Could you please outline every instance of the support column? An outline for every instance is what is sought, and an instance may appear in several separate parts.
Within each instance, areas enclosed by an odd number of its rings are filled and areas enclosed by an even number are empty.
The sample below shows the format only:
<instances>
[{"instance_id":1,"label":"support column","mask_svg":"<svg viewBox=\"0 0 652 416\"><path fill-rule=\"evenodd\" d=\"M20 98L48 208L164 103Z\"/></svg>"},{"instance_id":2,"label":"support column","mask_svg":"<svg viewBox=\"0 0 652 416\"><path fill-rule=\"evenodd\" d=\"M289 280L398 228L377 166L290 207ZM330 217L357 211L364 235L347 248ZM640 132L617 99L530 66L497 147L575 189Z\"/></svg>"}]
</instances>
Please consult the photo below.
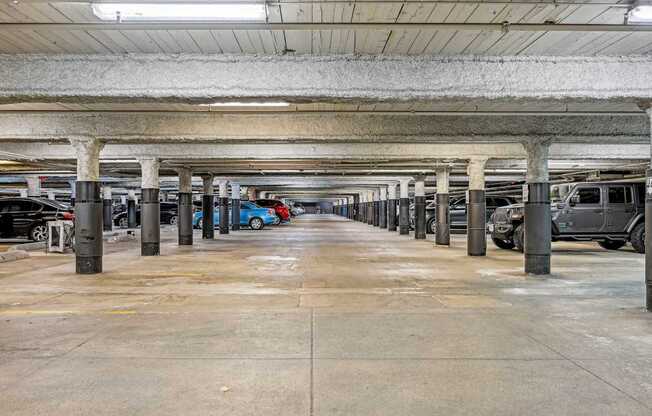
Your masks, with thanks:
<instances>
[{"instance_id":1,"label":"support column","mask_svg":"<svg viewBox=\"0 0 652 416\"><path fill-rule=\"evenodd\" d=\"M77 138L69 140L75 149L77 160L76 200L75 213L75 240L76 274L94 274L102 272L103 241L102 236L103 221L102 216L102 200L100 192L99 173L99 155L104 144L97 139L85 138Z\"/></svg>"},{"instance_id":2,"label":"support column","mask_svg":"<svg viewBox=\"0 0 652 416\"><path fill-rule=\"evenodd\" d=\"M382 186L380 190L379 213L379 228L387 228L387 188Z\"/></svg>"},{"instance_id":3,"label":"support column","mask_svg":"<svg viewBox=\"0 0 652 416\"><path fill-rule=\"evenodd\" d=\"M159 178L159 158L151 157L140 158L142 184L141 185L141 256L158 256L160 253L160 225Z\"/></svg>"},{"instance_id":4,"label":"support column","mask_svg":"<svg viewBox=\"0 0 652 416\"><path fill-rule=\"evenodd\" d=\"M645 210L645 237L644 241L645 251L645 282L646 304L646 310L652 313L652 249L647 249L652 247L652 152L651 153L651 166L646 172L646 187ZM652 121L652 107L646 109L646 111L651 123ZM652 151L652 124L650 125L651 133L650 138Z\"/></svg>"},{"instance_id":5,"label":"support column","mask_svg":"<svg viewBox=\"0 0 652 416\"><path fill-rule=\"evenodd\" d=\"M367 222L367 192L365 191L361 193L360 214L360 220L363 224Z\"/></svg>"},{"instance_id":6,"label":"support column","mask_svg":"<svg viewBox=\"0 0 652 416\"><path fill-rule=\"evenodd\" d=\"M388 186L387 217L387 225L388 231L396 231L397 227L396 209L397 207L397 187L395 184L391 184Z\"/></svg>"},{"instance_id":7,"label":"support column","mask_svg":"<svg viewBox=\"0 0 652 416\"><path fill-rule=\"evenodd\" d=\"M70 188L71 193L70 196L70 204L73 208L75 206L76 194L76 180L70 180L68 181Z\"/></svg>"},{"instance_id":8,"label":"support column","mask_svg":"<svg viewBox=\"0 0 652 416\"><path fill-rule=\"evenodd\" d=\"M526 191L523 196L524 208L524 272L536 275L545 275L550 273L551 233L550 189L548 167L549 141L535 141L523 143L527 154L527 164Z\"/></svg>"},{"instance_id":9,"label":"support column","mask_svg":"<svg viewBox=\"0 0 652 416\"><path fill-rule=\"evenodd\" d=\"M438 245L450 245L450 217L449 206L450 202L449 195L449 177L450 169L446 166L445 168L436 169L437 190L436 197L436 219L435 242Z\"/></svg>"},{"instance_id":10,"label":"support column","mask_svg":"<svg viewBox=\"0 0 652 416\"><path fill-rule=\"evenodd\" d=\"M484 171L488 158L474 158L469 161L467 169L469 178L469 187L467 199L467 254L470 256L486 256L486 213L485 190L485 178Z\"/></svg>"},{"instance_id":11,"label":"support column","mask_svg":"<svg viewBox=\"0 0 652 416\"><path fill-rule=\"evenodd\" d=\"M374 192L370 190L370 191L367 192L367 224L369 225L373 225L374 223Z\"/></svg>"},{"instance_id":12,"label":"support column","mask_svg":"<svg viewBox=\"0 0 652 416\"><path fill-rule=\"evenodd\" d=\"M414 196L415 204L415 239L426 239L426 206L425 187L425 183L423 178L418 178L415 182L415 198Z\"/></svg>"},{"instance_id":13,"label":"support column","mask_svg":"<svg viewBox=\"0 0 652 416\"><path fill-rule=\"evenodd\" d=\"M237 183L231 183L231 203L232 201L231 208L232 214L231 223L232 221L231 229L234 231L238 231L240 228L240 193L241 195L240 185Z\"/></svg>"},{"instance_id":14,"label":"support column","mask_svg":"<svg viewBox=\"0 0 652 416\"><path fill-rule=\"evenodd\" d=\"M112 189L110 186L105 186L102 188L103 200L103 227L104 231L112 231L113 227L113 212Z\"/></svg>"},{"instance_id":15,"label":"support column","mask_svg":"<svg viewBox=\"0 0 652 416\"><path fill-rule=\"evenodd\" d=\"M409 235L409 184L410 180L405 179L400 181L400 188L399 211L399 235Z\"/></svg>"},{"instance_id":16,"label":"support column","mask_svg":"<svg viewBox=\"0 0 652 416\"><path fill-rule=\"evenodd\" d=\"M229 234L229 204L228 185L228 181L219 181L219 234Z\"/></svg>"},{"instance_id":17,"label":"support column","mask_svg":"<svg viewBox=\"0 0 652 416\"><path fill-rule=\"evenodd\" d=\"M202 238L212 240L214 237L214 194L213 175L202 175L203 186L202 205Z\"/></svg>"},{"instance_id":18,"label":"support column","mask_svg":"<svg viewBox=\"0 0 652 416\"><path fill-rule=\"evenodd\" d=\"M193 245L193 212L194 210L192 198L192 171L188 168L184 167L177 170L179 177L178 206L178 218L177 222L178 234L178 245Z\"/></svg>"},{"instance_id":19,"label":"support column","mask_svg":"<svg viewBox=\"0 0 652 416\"><path fill-rule=\"evenodd\" d=\"M27 193L27 197L41 197L41 178L37 175L29 175L25 177L28 186Z\"/></svg>"},{"instance_id":20,"label":"support column","mask_svg":"<svg viewBox=\"0 0 652 416\"><path fill-rule=\"evenodd\" d=\"M128 228L137 228L137 218L136 197L135 190L128 190L127 210Z\"/></svg>"},{"instance_id":21,"label":"support column","mask_svg":"<svg viewBox=\"0 0 652 416\"><path fill-rule=\"evenodd\" d=\"M377 227L380 225L380 194L378 190L374 191L373 192L373 225Z\"/></svg>"}]
</instances>

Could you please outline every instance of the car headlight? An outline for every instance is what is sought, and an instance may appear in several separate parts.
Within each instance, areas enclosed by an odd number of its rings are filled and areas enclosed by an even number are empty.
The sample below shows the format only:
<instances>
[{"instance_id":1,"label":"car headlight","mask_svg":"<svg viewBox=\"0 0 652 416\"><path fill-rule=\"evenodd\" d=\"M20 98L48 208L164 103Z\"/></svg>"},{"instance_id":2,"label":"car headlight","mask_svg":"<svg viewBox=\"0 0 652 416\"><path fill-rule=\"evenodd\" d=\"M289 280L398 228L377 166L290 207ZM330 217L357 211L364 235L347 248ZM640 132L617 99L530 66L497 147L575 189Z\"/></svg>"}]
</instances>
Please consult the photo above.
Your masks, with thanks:
<instances>
[{"instance_id":1,"label":"car headlight","mask_svg":"<svg viewBox=\"0 0 652 416\"><path fill-rule=\"evenodd\" d=\"M513 220L519 220L523 218L523 213L520 211L514 211L510 212L510 218Z\"/></svg>"}]
</instances>

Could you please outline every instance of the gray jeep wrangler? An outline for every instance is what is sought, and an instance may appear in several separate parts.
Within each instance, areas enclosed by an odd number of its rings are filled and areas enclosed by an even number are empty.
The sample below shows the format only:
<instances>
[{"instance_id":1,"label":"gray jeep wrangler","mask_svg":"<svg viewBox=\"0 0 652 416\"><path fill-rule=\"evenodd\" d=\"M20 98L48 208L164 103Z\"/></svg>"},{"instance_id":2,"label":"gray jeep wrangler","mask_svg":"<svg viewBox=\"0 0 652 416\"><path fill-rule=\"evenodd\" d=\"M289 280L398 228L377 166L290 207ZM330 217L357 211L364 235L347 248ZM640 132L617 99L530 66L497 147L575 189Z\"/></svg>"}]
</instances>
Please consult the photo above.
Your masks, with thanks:
<instances>
[{"instance_id":1,"label":"gray jeep wrangler","mask_svg":"<svg viewBox=\"0 0 652 416\"><path fill-rule=\"evenodd\" d=\"M645 236L644 217L645 191L644 183L634 182L604 182L600 183L579 183L552 185L551 191L552 241L597 241L602 248L616 250L630 242L637 253L645 253L644 240ZM497 208L488 223L487 228L495 245L502 249L516 249L523 252L524 239L523 235L524 227L523 222L524 208L522 203Z\"/></svg>"}]
</instances>

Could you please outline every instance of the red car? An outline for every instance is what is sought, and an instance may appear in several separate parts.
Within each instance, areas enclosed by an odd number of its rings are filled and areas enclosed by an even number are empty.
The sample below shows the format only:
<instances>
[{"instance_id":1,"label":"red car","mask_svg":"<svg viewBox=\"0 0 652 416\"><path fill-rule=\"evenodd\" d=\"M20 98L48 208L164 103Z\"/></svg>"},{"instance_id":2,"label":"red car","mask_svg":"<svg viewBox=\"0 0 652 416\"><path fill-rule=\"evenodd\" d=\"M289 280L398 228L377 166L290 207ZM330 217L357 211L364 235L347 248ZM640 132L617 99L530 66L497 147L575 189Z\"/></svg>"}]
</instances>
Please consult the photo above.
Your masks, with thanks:
<instances>
[{"instance_id":1,"label":"red car","mask_svg":"<svg viewBox=\"0 0 652 416\"><path fill-rule=\"evenodd\" d=\"M273 199L259 199L254 201L255 204L261 207L269 208L273 208L276 214L279 218L281 222L288 222L290 219L290 211L289 207L282 203L281 201Z\"/></svg>"}]
</instances>

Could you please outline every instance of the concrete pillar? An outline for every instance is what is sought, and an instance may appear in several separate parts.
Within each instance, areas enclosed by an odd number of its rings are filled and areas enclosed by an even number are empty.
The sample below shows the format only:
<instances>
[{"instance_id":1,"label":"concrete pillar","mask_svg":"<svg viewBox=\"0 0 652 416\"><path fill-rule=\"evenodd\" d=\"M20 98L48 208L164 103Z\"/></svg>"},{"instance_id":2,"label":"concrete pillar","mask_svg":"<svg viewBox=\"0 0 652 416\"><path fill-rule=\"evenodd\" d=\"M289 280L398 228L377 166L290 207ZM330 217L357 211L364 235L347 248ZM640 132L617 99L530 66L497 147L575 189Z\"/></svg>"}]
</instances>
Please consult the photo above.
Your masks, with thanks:
<instances>
[{"instance_id":1,"label":"concrete pillar","mask_svg":"<svg viewBox=\"0 0 652 416\"><path fill-rule=\"evenodd\" d=\"M387 188L383 186L380 189L379 213L379 228L387 228Z\"/></svg>"},{"instance_id":2,"label":"concrete pillar","mask_svg":"<svg viewBox=\"0 0 652 416\"><path fill-rule=\"evenodd\" d=\"M367 195L366 191L360 194L360 200L359 217L359 221L363 223L366 223L367 209Z\"/></svg>"},{"instance_id":3,"label":"concrete pillar","mask_svg":"<svg viewBox=\"0 0 652 416\"><path fill-rule=\"evenodd\" d=\"M20 189L19 192L20 197L24 198L28 197L28 190L26 189Z\"/></svg>"},{"instance_id":4,"label":"concrete pillar","mask_svg":"<svg viewBox=\"0 0 652 416\"><path fill-rule=\"evenodd\" d=\"M52 191L48 191L47 194L47 198L50 200L56 200L56 197L54 192Z\"/></svg>"},{"instance_id":5,"label":"concrete pillar","mask_svg":"<svg viewBox=\"0 0 652 416\"><path fill-rule=\"evenodd\" d=\"M137 221L137 210L136 206L137 200L135 190L131 189L133 190L128 190L127 211L128 224L128 228L136 228L138 224Z\"/></svg>"},{"instance_id":6,"label":"concrete pillar","mask_svg":"<svg viewBox=\"0 0 652 416\"><path fill-rule=\"evenodd\" d=\"M158 256L160 253L160 209L159 190L160 186L159 179L159 160L155 157L138 158L141 168L141 256Z\"/></svg>"},{"instance_id":7,"label":"concrete pillar","mask_svg":"<svg viewBox=\"0 0 652 416\"><path fill-rule=\"evenodd\" d=\"M435 242L438 245L450 245L450 218L449 205L450 201L449 196L449 177L450 169L447 167L436 169L437 190L436 197L436 219Z\"/></svg>"},{"instance_id":8,"label":"concrete pillar","mask_svg":"<svg viewBox=\"0 0 652 416\"><path fill-rule=\"evenodd\" d=\"M202 238L212 240L214 237L214 204L215 200L214 194L213 175L202 175L203 186L202 205Z\"/></svg>"},{"instance_id":9,"label":"concrete pillar","mask_svg":"<svg viewBox=\"0 0 652 416\"><path fill-rule=\"evenodd\" d=\"M102 200L100 192L99 173L99 155L104 143L96 139L86 138L69 139L76 153L77 163L76 198L75 215L75 240L76 274L94 274L102 272L103 241L102 236Z\"/></svg>"},{"instance_id":10,"label":"concrete pillar","mask_svg":"<svg viewBox=\"0 0 652 416\"><path fill-rule=\"evenodd\" d=\"M121 204L125 206L127 205L127 196L123 196L125 195L121 196L120 195Z\"/></svg>"},{"instance_id":11,"label":"concrete pillar","mask_svg":"<svg viewBox=\"0 0 652 416\"><path fill-rule=\"evenodd\" d=\"M388 231L396 231L397 227L396 209L397 199L397 186L394 184L390 184L388 187L387 213L387 225Z\"/></svg>"},{"instance_id":12,"label":"concrete pillar","mask_svg":"<svg viewBox=\"0 0 652 416\"><path fill-rule=\"evenodd\" d=\"M415 239L426 239L426 206L425 187L425 183L423 178L418 178L415 182L415 195L414 199L415 203Z\"/></svg>"},{"instance_id":13,"label":"concrete pillar","mask_svg":"<svg viewBox=\"0 0 652 416\"><path fill-rule=\"evenodd\" d=\"M550 273L551 235L550 188L548 170L549 141L534 141L523 143L527 153L527 162L526 191L523 198L524 206L524 269L526 273L537 275L545 275Z\"/></svg>"},{"instance_id":14,"label":"concrete pillar","mask_svg":"<svg viewBox=\"0 0 652 416\"><path fill-rule=\"evenodd\" d=\"M486 213L485 190L485 178L484 171L488 158L474 158L470 160L467 168L469 179L469 189L467 195L467 254L470 256L482 256L486 255Z\"/></svg>"},{"instance_id":15,"label":"concrete pillar","mask_svg":"<svg viewBox=\"0 0 652 416\"><path fill-rule=\"evenodd\" d=\"M24 177L28 185L27 194L28 197L41 197L41 178L37 175L29 175Z\"/></svg>"},{"instance_id":16,"label":"concrete pillar","mask_svg":"<svg viewBox=\"0 0 652 416\"><path fill-rule=\"evenodd\" d=\"M231 200L232 204L231 212L232 210L231 221L232 222L231 229L234 231L238 231L240 228L240 202L241 194L240 185L237 183L231 183Z\"/></svg>"},{"instance_id":17,"label":"concrete pillar","mask_svg":"<svg viewBox=\"0 0 652 416\"><path fill-rule=\"evenodd\" d=\"M652 247L652 151L651 154L651 167L646 172L646 189L645 212L645 240L644 244L646 248L645 253L645 267L646 307L647 311L652 312L652 249L648 249ZM652 122L652 107L646 110L651 124ZM652 123L651 125L651 147L652 145Z\"/></svg>"},{"instance_id":18,"label":"concrete pillar","mask_svg":"<svg viewBox=\"0 0 652 416\"><path fill-rule=\"evenodd\" d=\"M379 190L374 190L373 193L373 225L377 227L380 225L380 194Z\"/></svg>"},{"instance_id":19,"label":"concrete pillar","mask_svg":"<svg viewBox=\"0 0 652 416\"><path fill-rule=\"evenodd\" d=\"M219 230L220 234L229 234L229 205L228 182L223 180L219 182Z\"/></svg>"},{"instance_id":20,"label":"concrete pillar","mask_svg":"<svg viewBox=\"0 0 652 416\"><path fill-rule=\"evenodd\" d=\"M193 245L193 213L194 209L192 197L192 172L190 168L184 167L177 170L179 177L179 186L177 202L178 204L178 218L177 222L178 234L178 245Z\"/></svg>"},{"instance_id":21,"label":"concrete pillar","mask_svg":"<svg viewBox=\"0 0 652 416\"><path fill-rule=\"evenodd\" d=\"M409 235L409 185L410 179L404 179L400 181L400 188L399 211L399 235Z\"/></svg>"},{"instance_id":22,"label":"concrete pillar","mask_svg":"<svg viewBox=\"0 0 652 416\"><path fill-rule=\"evenodd\" d=\"M113 227L113 207L112 194L112 190L111 186L106 185L102 188L103 202L103 227L104 231L112 231Z\"/></svg>"},{"instance_id":23,"label":"concrete pillar","mask_svg":"<svg viewBox=\"0 0 652 416\"><path fill-rule=\"evenodd\" d=\"M254 201L256 198L256 188L252 186L247 186L246 188L247 200L250 201Z\"/></svg>"},{"instance_id":24,"label":"concrete pillar","mask_svg":"<svg viewBox=\"0 0 652 416\"><path fill-rule=\"evenodd\" d=\"M368 191L367 194L367 224L369 225L373 225L374 223L374 191Z\"/></svg>"},{"instance_id":25,"label":"concrete pillar","mask_svg":"<svg viewBox=\"0 0 652 416\"><path fill-rule=\"evenodd\" d=\"M76 180L72 179L74 180L68 180L71 192L70 199L70 204L73 208L75 206L76 194Z\"/></svg>"}]
</instances>

